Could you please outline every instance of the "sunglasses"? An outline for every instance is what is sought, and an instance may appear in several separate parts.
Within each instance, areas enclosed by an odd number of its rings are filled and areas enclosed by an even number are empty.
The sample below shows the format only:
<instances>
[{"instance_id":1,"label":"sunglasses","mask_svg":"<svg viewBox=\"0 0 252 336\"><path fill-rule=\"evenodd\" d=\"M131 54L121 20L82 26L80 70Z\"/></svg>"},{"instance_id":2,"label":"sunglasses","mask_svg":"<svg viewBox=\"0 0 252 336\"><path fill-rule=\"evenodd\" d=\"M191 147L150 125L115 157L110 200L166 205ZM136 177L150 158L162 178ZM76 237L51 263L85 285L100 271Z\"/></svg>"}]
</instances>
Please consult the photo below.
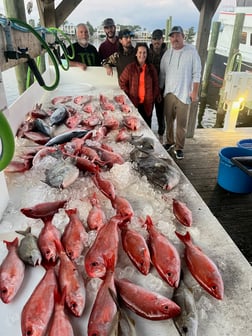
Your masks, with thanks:
<instances>
[{"instance_id":1,"label":"sunglasses","mask_svg":"<svg viewBox=\"0 0 252 336\"><path fill-rule=\"evenodd\" d=\"M155 37L153 38L151 39L153 40L161 40L161 38Z\"/></svg>"},{"instance_id":2,"label":"sunglasses","mask_svg":"<svg viewBox=\"0 0 252 336\"><path fill-rule=\"evenodd\" d=\"M105 29L113 29L115 27L112 25L108 26L104 26Z\"/></svg>"}]
</instances>

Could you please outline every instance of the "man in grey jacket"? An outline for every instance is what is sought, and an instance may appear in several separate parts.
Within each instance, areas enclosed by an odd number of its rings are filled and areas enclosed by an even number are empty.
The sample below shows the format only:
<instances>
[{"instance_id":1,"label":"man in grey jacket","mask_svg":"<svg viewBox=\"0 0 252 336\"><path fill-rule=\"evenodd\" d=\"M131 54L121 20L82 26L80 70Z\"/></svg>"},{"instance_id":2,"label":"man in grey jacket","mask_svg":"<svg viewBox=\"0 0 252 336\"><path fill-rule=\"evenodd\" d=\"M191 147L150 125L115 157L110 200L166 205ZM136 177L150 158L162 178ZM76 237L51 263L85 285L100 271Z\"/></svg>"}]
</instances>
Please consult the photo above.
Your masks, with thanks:
<instances>
[{"instance_id":1,"label":"man in grey jacket","mask_svg":"<svg viewBox=\"0 0 252 336\"><path fill-rule=\"evenodd\" d=\"M199 55L196 49L193 45L186 44L184 40L184 33L182 27L178 26L174 26L169 34L171 46L164 54L161 60L159 77L160 81L160 87L164 95L164 112L166 123L166 138L167 142L164 146L167 151L170 151L174 147L174 152L177 159L183 159L184 155L183 150L185 142L187 122L189 107L190 103L198 101L198 94L201 77L201 63ZM174 125L176 119L176 136L174 136Z\"/></svg>"}]
</instances>

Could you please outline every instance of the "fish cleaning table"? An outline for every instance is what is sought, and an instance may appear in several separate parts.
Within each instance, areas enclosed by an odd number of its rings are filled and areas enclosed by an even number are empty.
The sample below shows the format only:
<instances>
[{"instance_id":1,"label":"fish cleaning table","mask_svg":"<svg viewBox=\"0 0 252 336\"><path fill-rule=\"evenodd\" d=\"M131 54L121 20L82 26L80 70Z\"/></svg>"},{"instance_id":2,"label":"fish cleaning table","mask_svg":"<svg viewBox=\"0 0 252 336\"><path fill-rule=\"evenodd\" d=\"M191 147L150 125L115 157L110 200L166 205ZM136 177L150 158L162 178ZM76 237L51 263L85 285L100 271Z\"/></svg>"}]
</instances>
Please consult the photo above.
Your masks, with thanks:
<instances>
[{"instance_id":1,"label":"fish cleaning table","mask_svg":"<svg viewBox=\"0 0 252 336\"><path fill-rule=\"evenodd\" d=\"M112 179L119 194L129 200L136 215L144 217L149 214L159 230L165 234L174 244L181 256L184 273L184 280L193 292L197 310L198 320L198 336L231 336L252 335L252 271L251 267L242 254L200 197L189 181L163 148L151 130L142 122L141 129L134 134L153 138L156 153L163 158L170 159L172 164L181 174L179 184L170 191L157 189L143 177L139 177L128 162L111 169L107 176ZM94 189L90 181L86 182L82 179L78 184L79 188L77 192L72 186L63 190L56 190L41 182L42 178L33 180L34 175L32 170L21 174L6 174L6 182L9 194L8 206L4 212L0 224L0 240L13 240L17 235L14 230L25 230L29 224L36 236L41 228L41 221L27 218L20 212L20 208L51 200L67 198L71 199L70 206L80 208L80 214L83 219L87 216L89 207L87 200L88 192ZM69 71L60 73L61 77L59 87L52 92L44 92L36 84L23 95L9 109L9 114L8 118L15 133L26 113L38 103L46 104L54 97L68 95L95 95L102 94L111 98L116 94L122 93L118 87L116 72L113 77L108 77L103 68L89 68L84 72L72 67ZM186 229L177 222L172 213L172 198L182 200L192 212L193 220L192 227L187 228L191 235L194 243L200 247L216 264L222 276L224 284L224 298L220 301L212 297L200 287L183 264L183 246L174 234L175 229L185 233ZM0 303L1 327L1 334L8 336L21 335L20 317L23 306L44 273L42 266L27 267L24 283L15 299L9 304ZM161 280L153 268L147 276L140 275L131 264L121 257L115 274L120 277L127 277L131 280L163 295L172 296L172 288ZM179 335L172 320L156 321L147 320L130 313L136 324L137 335L156 336L175 336ZM84 317L72 319L76 336L87 335L86 330L87 319L90 309L90 304L100 282L94 279L87 284L89 306L84 312ZM129 145L118 144L118 151L125 157L129 150ZM1 242L0 251L1 262L6 254L6 246ZM108 217L113 213L102 198ZM49 71L48 81L54 74ZM1 192L5 186L2 183Z\"/></svg>"}]
</instances>

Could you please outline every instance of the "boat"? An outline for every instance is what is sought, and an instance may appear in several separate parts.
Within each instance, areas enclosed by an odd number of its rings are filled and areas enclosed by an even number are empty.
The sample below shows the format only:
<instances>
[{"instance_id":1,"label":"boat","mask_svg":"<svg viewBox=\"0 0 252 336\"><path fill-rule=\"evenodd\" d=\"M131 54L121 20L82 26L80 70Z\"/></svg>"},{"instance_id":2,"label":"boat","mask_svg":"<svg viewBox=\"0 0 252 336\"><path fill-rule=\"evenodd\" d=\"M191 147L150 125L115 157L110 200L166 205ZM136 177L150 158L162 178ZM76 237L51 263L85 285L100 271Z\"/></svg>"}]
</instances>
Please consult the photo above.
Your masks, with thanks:
<instances>
[{"instance_id":1,"label":"boat","mask_svg":"<svg viewBox=\"0 0 252 336\"><path fill-rule=\"evenodd\" d=\"M245 14L239 49L239 54L234 57L234 61L230 71L252 71L252 0L235 0L236 6L223 7L223 11L220 11L218 20L220 23L220 29L215 54L210 78L209 82L208 101L209 107L216 109L218 105L220 87L222 87L228 58L233 34L236 16L237 13L243 13ZM252 122L251 118L252 114L252 106L247 106L245 109L243 119L249 119L247 120L243 120L243 126L252 126L250 125L245 125L246 122ZM245 118L246 115L249 118Z\"/></svg>"}]
</instances>

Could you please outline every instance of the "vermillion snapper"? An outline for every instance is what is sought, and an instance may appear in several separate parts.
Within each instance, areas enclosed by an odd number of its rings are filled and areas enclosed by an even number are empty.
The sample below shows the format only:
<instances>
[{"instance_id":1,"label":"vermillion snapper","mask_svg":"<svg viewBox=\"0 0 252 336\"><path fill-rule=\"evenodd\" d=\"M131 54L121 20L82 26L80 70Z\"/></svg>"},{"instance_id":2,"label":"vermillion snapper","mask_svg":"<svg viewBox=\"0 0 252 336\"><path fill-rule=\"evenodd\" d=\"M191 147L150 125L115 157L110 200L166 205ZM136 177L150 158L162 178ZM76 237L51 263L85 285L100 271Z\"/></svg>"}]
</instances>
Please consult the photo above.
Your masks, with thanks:
<instances>
[{"instance_id":1,"label":"vermillion snapper","mask_svg":"<svg viewBox=\"0 0 252 336\"><path fill-rule=\"evenodd\" d=\"M8 250L8 254L7 255L0 266L0 294L1 300L5 303L11 302L16 295L20 288L22 284L24 277L25 269L25 265L19 257L17 253L18 243L18 238L15 238L12 242L4 241Z\"/></svg>"},{"instance_id":2,"label":"vermillion snapper","mask_svg":"<svg viewBox=\"0 0 252 336\"><path fill-rule=\"evenodd\" d=\"M185 235L175 232L177 236L185 245L185 260L188 267L190 271L193 276L204 289L211 295L217 299L222 300L224 295L224 286L222 278L220 273L217 267L211 259L198 247L194 245L191 239L190 233L188 231Z\"/></svg>"}]
</instances>

